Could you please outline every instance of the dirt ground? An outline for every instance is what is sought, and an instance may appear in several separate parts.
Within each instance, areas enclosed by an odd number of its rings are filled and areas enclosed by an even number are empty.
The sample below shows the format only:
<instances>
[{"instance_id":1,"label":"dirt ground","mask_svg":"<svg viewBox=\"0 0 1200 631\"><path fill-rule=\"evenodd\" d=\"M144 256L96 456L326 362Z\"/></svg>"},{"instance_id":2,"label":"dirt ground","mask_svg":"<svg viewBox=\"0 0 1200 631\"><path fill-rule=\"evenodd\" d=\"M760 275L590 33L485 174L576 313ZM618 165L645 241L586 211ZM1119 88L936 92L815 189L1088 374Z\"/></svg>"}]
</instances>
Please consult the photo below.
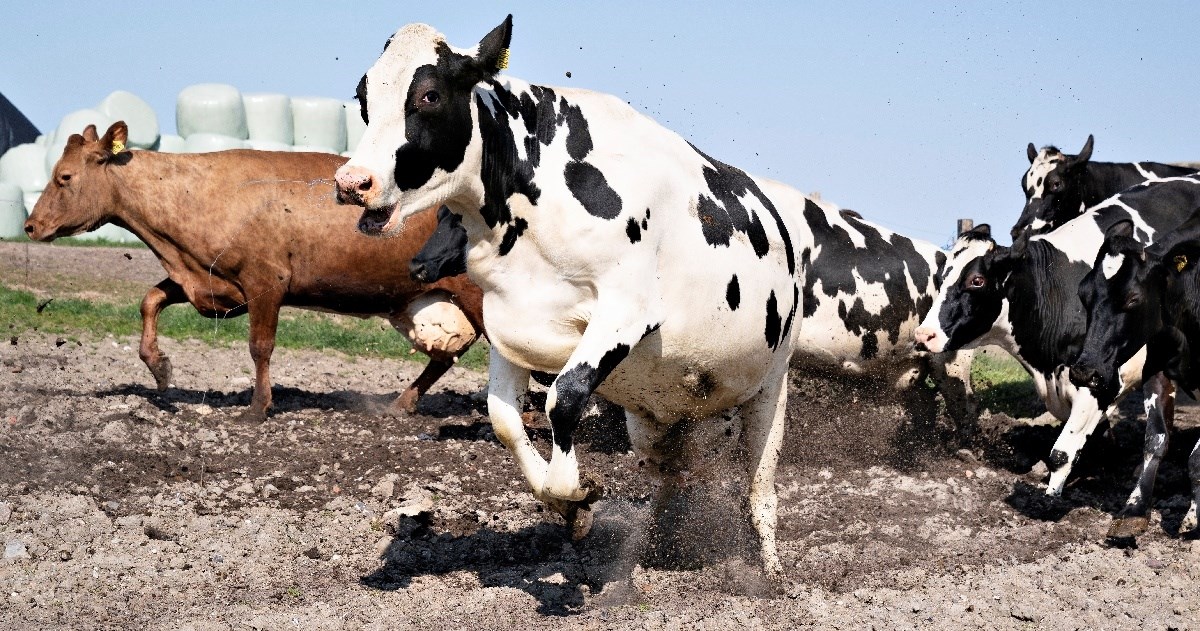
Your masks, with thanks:
<instances>
[{"instance_id":1,"label":"dirt ground","mask_svg":"<svg viewBox=\"0 0 1200 631\"><path fill-rule=\"evenodd\" d=\"M602 407L582 427L581 466L604 479L594 532L579 543L527 493L512 460L493 436L477 397L486 375L455 368L408 417L380 413L419 371L420 364L280 349L272 365L276 409L262 425L240 422L237 415L250 399L251 363L246 347L212 348L191 341L162 340L176 367L174 386L161 394L137 356L135 339L80 335L78 343L40 332L12 330L0 348L0 628L298 629L510 629L952 628L1023 629L1200 628L1200 544L1175 533L1187 506L1186 455L1200 434L1194 409L1184 410L1160 476L1152 528L1131 547L1106 546L1102 536L1129 489L1140 454L1142 421L1132 414L1090 442L1061 502L1045 502L1039 489L1056 427L989 414L960 438L944 418L912 417L886 393L797 376L790 391L787 449L779 472L779 546L788 581L780 590L764 584L756 568L750 536L738 509L745 482L732 446L723 465L667 503L664 516L652 516L653 485L626 444L618 417ZM117 299L137 298L161 273L146 250L55 248L0 243L0 283L75 295L90 291ZM529 431L544 450L550 433L540 418Z\"/></svg>"}]
</instances>

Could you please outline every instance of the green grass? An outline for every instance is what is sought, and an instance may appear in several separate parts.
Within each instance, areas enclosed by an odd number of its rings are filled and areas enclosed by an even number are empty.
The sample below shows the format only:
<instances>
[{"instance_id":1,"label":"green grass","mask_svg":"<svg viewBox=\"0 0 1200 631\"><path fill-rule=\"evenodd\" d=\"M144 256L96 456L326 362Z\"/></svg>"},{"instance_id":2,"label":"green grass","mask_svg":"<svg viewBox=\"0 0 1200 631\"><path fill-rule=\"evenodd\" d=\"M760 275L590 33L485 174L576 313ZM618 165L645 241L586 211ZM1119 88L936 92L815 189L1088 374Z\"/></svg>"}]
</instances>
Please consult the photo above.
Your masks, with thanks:
<instances>
[{"instance_id":1,"label":"green grass","mask_svg":"<svg viewBox=\"0 0 1200 631\"><path fill-rule=\"evenodd\" d=\"M1002 412L1013 417L1023 417L1036 416L1040 411L1040 404L1032 379L1022 365L1015 359L1001 351L976 352L972 367L972 382L979 401L980 410L989 409L995 412Z\"/></svg>"},{"instance_id":2,"label":"green grass","mask_svg":"<svg viewBox=\"0 0 1200 631\"><path fill-rule=\"evenodd\" d=\"M64 237L53 240L53 244L71 247L103 247L122 248L145 249L148 247L142 241L122 242L118 242L103 238L94 238L86 239L78 237ZM0 242L19 243L35 243L23 235L18 237L10 237L0 238Z\"/></svg>"},{"instance_id":3,"label":"green grass","mask_svg":"<svg viewBox=\"0 0 1200 631\"><path fill-rule=\"evenodd\" d=\"M116 305L72 298L54 299L37 314L38 299L34 294L0 286L0 322L9 323L9 335L18 335L29 330L68 335L140 336L141 319L138 305ZM409 359L425 361L426 355L419 353L410 355L410 343L380 318L364 319L332 316L289 309L282 313L276 339L277 347L298 349L333 350L356 356ZM188 305L177 305L164 310L159 319L159 335L176 339L196 339L211 345L246 344L250 321L245 316L228 319L210 319L202 317ZM484 370L487 359L486 343L473 345L460 361L460 365L476 370Z\"/></svg>"}]
</instances>

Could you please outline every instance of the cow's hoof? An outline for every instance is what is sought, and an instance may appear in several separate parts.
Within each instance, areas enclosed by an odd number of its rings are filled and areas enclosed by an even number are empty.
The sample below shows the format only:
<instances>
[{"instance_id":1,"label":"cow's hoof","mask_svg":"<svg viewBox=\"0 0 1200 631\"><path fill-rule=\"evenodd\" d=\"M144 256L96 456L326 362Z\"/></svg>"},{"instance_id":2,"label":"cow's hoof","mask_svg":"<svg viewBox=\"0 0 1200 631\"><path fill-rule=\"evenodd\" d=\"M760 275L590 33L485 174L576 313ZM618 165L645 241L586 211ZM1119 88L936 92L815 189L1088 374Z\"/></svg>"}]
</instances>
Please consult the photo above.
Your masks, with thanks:
<instances>
[{"instance_id":1,"label":"cow's hoof","mask_svg":"<svg viewBox=\"0 0 1200 631\"><path fill-rule=\"evenodd\" d=\"M161 392L166 390L169 386L173 373L173 366L168 356L161 356L159 361L156 364L149 366L151 372L156 382L156 389Z\"/></svg>"},{"instance_id":2,"label":"cow's hoof","mask_svg":"<svg viewBox=\"0 0 1200 631\"><path fill-rule=\"evenodd\" d=\"M1147 516L1129 516L1125 517L1118 517L1114 519L1107 533L1106 538L1111 541L1116 541L1133 539L1142 534L1148 529L1149 519Z\"/></svg>"},{"instance_id":3,"label":"cow's hoof","mask_svg":"<svg viewBox=\"0 0 1200 631\"><path fill-rule=\"evenodd\" d=\"M591 532L594 517L593 512L593 506L589 504L576 503L568 510L568 514L565 518L570 529L571 533L571 537L573 541L579 541L586 537Z\"/></svg>"},{"instance_id":4,"label":"cow's hoof","mask_svg":"<svg viewBox=\"0 0 1200 631\"><path fill-rule=\"evenodd\" d=\"M262 423L266 421L267 417L266 409L251 405L240 414L238 418L238 422L251 423Z\"/></svg>"},{"instance_id":5,"label":"cow's hoof","mask_svg":"<svg viewBox=\"0 0 1200 631\"><path fill-rule=\"evenodd\" d=\"M391 405L389 411L394 414L399 415L410 415L416 412L417 403L419 396L415 390L409 390L401 394Z\"/></svg>"}]
</instances>

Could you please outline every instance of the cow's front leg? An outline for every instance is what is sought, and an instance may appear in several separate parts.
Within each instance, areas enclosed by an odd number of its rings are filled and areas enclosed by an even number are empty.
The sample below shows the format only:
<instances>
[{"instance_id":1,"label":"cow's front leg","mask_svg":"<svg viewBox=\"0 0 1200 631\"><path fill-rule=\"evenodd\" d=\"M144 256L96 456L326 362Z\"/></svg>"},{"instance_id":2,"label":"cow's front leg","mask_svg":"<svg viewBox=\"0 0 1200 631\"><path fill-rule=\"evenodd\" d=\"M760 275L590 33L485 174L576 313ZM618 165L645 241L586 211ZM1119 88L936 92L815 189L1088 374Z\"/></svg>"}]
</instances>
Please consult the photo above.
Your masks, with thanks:
<instances>
[{"instance_id":1,"label":"cow's front leg","mask_svg":"<svg viewBox=\"0 0 1200 631\"><path fill-rule=\"evenodd\" d=\"M633 347L646 336L658 328L658 322L648 323L642 319L622 318L616 314L606 314L601 310L588 325L578 345L548 391L546 409L552 431L551 459L542 491L547 496L575 502L589 501L598 495L599 489L589 481L588 488L581 485L576 453L573 442L573 435L587 402L595 390L628 355ZM642 314L627 314L635 317Z\"/></svg>"},{"instance_id":2,"label":"cow's front leg","mask_svg":"<svg viewBox=\"0 0 1200 631\"><path fill-rule=\"evenodd\" d=\"M1127 539L1143 533L1148 526L1154 486L1159 466L1168 449L1169 435L1173 421L1174 409L1173 401L1174 393L1173 383L1160 373L1146 381L1144 388L1146 419L1143 459L1134 488L1122 509L1110 527L1106 537L1113 539Z\"/></svg>"},{"instance_id":3,"label":"cow's front leg","mask_svg":"<svg viewBox=\"0 0 1200 631\"><path fill-rule=\"evenodd\" d=\"M1193 497L1188 510L1180 524L1179 533L1185 533L1197 530L1200 526L1200 517L1198 513L1200 509L1200 440L1198 440L1191 453L1188 460L1189 470L1189 476Z\"/></svg>"},{"instance_id":4,"label":"cow's front leg","mask_svg":"<svg viewBox=\"0 0 1200 631\"><path fill-rule=\"evenodd\" d=\"M272 402L271 383L269 372L269 365L275 344L281 298L263 294L248 305L250 322L249 341L250 353L255 365L255 383L251 404L242 414L242 420L260 422L265 420Z\"/></svg>"},{"instance_id":5,"label":"cow's front leg","mask_svg":"<svg viewBox=\"0 0 1200 631\"><path fill-rule=\"evenodd\" d=\"M743 429L749 457L750 486L748 497L748 508L750 520L759 537L761 562L767 575L777 580L782 578L783 570L776 548L777 496L775 485L775 476L784 435L787 393L786 386L786 364L779 370L768 376L761 391L741 406Z\"/></svg>"},{"instance_id":6,"label":"cow's front leg","mask_svg":"<svg viewBox=\"0 0 1200 631\"><path fill-rule=\"evenodd\" d=\"M173 369L169 357L161 353L157 341L157 328L159 315L165 307L187 301L184 291L177 283L168 278L160 282L148 291L141 304L142 332L139 348L139 355L151 372L156 382L156 390L163 391L168 387L171 381Z\"/></svg>"},{"instance_id":7,"label":"cow's front leg","mask_svg":"<svg viewBox=\"0 0 1200 631\"><path fill-rule=\"evenodd\" d=\"M489 381L487 391L488 414L495 434L516 460L519 469L537 498L544 500L542 488L546 475L547 463L533 447L522 420L520 398L528 391L529 371L507 360L492 345L489 357Z\"/></svg>"},{"instance_id":8,"label":"cow's front leg","mask_svg":"<svg viewBox=\"0 0 1200 631\"><path fill-rule=\"evenodd\" d=\"M1070 414L1052 448L1047 463L1051 472L1046 491L1046 495L1059 496L1084 444L1089 436L1104 416L1089 388L1080 388L1073 394Z\"/></svg>"}]
</instances>

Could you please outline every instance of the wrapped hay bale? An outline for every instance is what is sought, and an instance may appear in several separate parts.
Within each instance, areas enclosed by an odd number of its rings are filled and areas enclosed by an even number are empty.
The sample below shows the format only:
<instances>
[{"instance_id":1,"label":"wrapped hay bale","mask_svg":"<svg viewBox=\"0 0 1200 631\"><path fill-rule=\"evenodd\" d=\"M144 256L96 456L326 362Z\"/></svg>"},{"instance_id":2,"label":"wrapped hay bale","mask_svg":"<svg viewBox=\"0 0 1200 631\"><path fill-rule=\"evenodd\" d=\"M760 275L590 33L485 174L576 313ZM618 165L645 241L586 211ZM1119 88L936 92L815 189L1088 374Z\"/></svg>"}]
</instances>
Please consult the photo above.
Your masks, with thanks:
<instances>
[{"instance_id":1,"label":"wrapped hay bale","mask_svg":"<svg viewBox=\"0 0 1200 631\"><path fill-rule=\"evenodd\" d=\"M165 134L160 136L158 144L155 150L162 153L186 153L187 149L185 139L177 135Z\"/></svg>"},{"instance_id":2,"label":"wrapped hay bale","mask_svg":"<svg viewBox=\"0 0 1200 631\"><path fill-rule=\"evenodd\" d=\"M293 151L292 145L280 142L267 140L256 140L252 137L247 143L247 148L264 151L279 151L288 152Z\"/></svg>"},{"instance_id":3,"label":"wrapped hay bale","mask_svg":"<svg viewBox=\"0 0 1200 631\"><path fill-rule=\"evenodd\" d=\"M322 147L324 152L338 154L347 150L347 129L343 104L336 99L317 97L296 97L291 100L295 145L307 147Z\"/></svg>"},{"instance_id":4,"label":"wrapped hay bale","mask_svg":"<svg viewBox=\"0 0 1200 631\"><path fill-rule=\"evenodd\" d=\"M18 186L24 192L39 192L43 190L48 181L48 171L46 167L46 148L34 143L26 143L11 148L0 157L0 182L5 182Z\"/></svg>"},{"instance_id":5,"label":"wrapped hay bale","mask_svg":"<svg viewBox=\"0 0 1200 631\"><path fill-rule=\"evenodd\" d=\"M160 131L157 115L145 101L130 92L118 90L107 96L96 109L114 120L122 120L128 125L128 147L149 150L158 142Z\"/></svg>"},{"instance_id":6,"label":"wrapped hay bale","mask_svg":"<svg viewBox=\"0 0 1200 631\"><path fill-rule=\"evenodd\" d=\"M325 146L309 145L293 145L290 149L294 152L306 152L330 154L338 155L337 153L330 148Z\"/></svg>"},{"instance_id":7,"label":"wrapped hay bale","mask_svg":"<svg viewBox=\"0 0 1200 631\"><path fill-rule=\"evenodd\" d=\"M225 136L243 140L248 139L246 112L242 98L238 90L231 85L221 84L199 84L185 87L177 96L176 125L179 134L186 139L195 134L204 133Z\"/></svg>"},{"instance_id":8,"label":"wrapped hay bale","mask_svg":"<svg viewBox=\"0 0 1200 631\"><path fill-rule=\"evenodd\" d=\"M24 222L27 217L23 201L24 192L16 183L0 181L0 238L14 238L24 235Z\"/></svg>"},{"instance_id":9,"label":"wrapped hay bale","mask_svg":"<svg viewBox=\"0 0 1200 631\"><path fill-rule=\"evenodd\" d=\"M290 98L286 95L260 93L242 95L245 109L249 141L253 141L290 145L294 143L293 121Z\"/></svg>"},{"instance_id":10,"label":"wrapped hay bale","mask_svg":"<svg viewBox=\"0 0 1200 631\"><path fill-rule=\"evenodd\" d=\"M185 138L185 153L202 153L245 148L246 141L238 138L212 133L193 133Z\"/></svg>"},{"instance_id":11,"label":"wrapped hay bale","mask_svg":"<svg viewBox=\"0 0 1200 631\"><path fill-rule=\"evenodd\" d=\"M84 109L69 114L62 119L47 144L45 159L45 170L47 174L52 173L54 166L61 157L68 139L74 134L81 134L87 125L94 124L99 135L103 135L115 121L104 113L90 109Z\"/></svg>"},{"instance_id":12,"label":"wrapped hay bale","mask_svg":"<svg viewBox=\"0 0 1200 631\"><path fill-rule=\"evenodd\" d=\"M414 348L435 358L455 358L476 339L478 333L461 309L452 301L447 291L435 290L417 297L401 312L394 315L391 321L392 325L412 342Z\"/></svg>"},{"instance_id":13,"label":"wrapped hay bale","mask_svg":"<svg viewBox=\"0 0 1200 631\"><path fill-rule=\"evenodd\" d=\"M363 122L359 103L356 101L348 101L343 104L347 130L347 144L345 152L354 152L366 128L366 124Z\"/></svg>"}]
</instances>

